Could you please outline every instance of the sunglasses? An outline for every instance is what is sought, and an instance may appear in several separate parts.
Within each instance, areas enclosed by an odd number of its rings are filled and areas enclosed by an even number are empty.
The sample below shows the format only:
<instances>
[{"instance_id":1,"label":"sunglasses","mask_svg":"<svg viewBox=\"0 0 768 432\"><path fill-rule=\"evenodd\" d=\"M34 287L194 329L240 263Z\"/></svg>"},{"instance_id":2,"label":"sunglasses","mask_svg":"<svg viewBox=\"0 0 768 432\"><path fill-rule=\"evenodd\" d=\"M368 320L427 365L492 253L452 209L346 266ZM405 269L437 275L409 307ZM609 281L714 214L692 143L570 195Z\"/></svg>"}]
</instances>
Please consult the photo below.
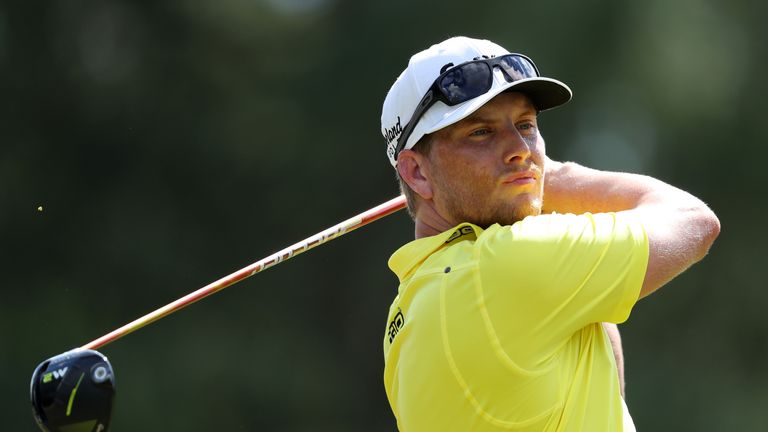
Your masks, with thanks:
<instances>
[{"instance_id":1,"label":"sunglasses","mask_svg":"<svg viewBox=\"0 0 768 432\"><path fill-rule=\"evenodd\" d=\"M419 120L428 109L437 102L441 101L448 106L454 106L473 99L486 93L491 89L493 82L493 71L495 67L501 71L506 81L511 83L522 79L539 77L538 69L529 57L519 54L508 54L503 56L473 60L454 66L450 63L444 67L440 74L427 91L417 106L410 120L399 137L394 153L395 160L404 147Z\"/></svg>"}]
</instances>

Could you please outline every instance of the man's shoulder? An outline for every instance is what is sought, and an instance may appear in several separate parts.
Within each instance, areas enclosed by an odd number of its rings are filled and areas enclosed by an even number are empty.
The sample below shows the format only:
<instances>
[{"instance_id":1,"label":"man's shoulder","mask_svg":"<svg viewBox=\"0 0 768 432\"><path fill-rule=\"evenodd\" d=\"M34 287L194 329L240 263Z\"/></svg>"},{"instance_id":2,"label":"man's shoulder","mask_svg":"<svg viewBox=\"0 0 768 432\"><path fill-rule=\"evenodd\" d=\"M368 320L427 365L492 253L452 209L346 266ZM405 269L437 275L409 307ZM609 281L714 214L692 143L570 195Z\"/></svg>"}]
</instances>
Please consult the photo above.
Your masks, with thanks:
<instances>
[{"instance_id":1,"label":"man's shoulder","mask_svg":"<svg viewBox=\"0 0 768 432\"><path fill-rule=\"evenodd\" d=\"M586 249L600 249L609 243L627 241L632 243L644 238L644 231L639 223L615 213L605 213L563 214L552 213L528 217L511 225L493 225L484 230L477 236L476 247L482 255L501 256L515 252L546 255L584 251Z\"/></svg>"},{"instance_id":2,"label":"man's shoulder","mask_svg":"<svg viewBox=\"0 0 768 432\"><path fill-rule=\"evenodd\" d=\"M580 215L551 213L541 215L529 216L511 225L505 225L495 224L490 226L482 232L478 239L480 241L491 241L500 239L509 241L518 240L523 240L533 238L543 238L560 237L573 230L579 230L589 225L596 223L604 223L605 219L601 217L596 221L591 220L594 215L586 214Z\"/></svg>"}]
</instances>

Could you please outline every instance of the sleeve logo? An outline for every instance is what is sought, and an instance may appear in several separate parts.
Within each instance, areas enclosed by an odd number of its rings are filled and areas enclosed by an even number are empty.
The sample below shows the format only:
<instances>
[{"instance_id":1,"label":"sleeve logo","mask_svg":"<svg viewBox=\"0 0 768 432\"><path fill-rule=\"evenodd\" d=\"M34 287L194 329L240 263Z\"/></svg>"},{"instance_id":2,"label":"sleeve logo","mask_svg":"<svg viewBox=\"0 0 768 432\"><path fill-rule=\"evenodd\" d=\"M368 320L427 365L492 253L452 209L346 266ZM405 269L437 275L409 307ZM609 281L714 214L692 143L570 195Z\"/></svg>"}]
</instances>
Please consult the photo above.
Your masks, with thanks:
<instances>
[{"instance_id":1,"label":"sleeve logo","mask_svg":"<svg viewBox=\"0 0 768 432\"><path fill-rule=\"evenodd\" d=\"M401 309L398 307L398 312L389 324L388 330L389 342L391 344L395 337L399 332L402 328L404 324L404 316Z\"/></svg>"}]
</instances>

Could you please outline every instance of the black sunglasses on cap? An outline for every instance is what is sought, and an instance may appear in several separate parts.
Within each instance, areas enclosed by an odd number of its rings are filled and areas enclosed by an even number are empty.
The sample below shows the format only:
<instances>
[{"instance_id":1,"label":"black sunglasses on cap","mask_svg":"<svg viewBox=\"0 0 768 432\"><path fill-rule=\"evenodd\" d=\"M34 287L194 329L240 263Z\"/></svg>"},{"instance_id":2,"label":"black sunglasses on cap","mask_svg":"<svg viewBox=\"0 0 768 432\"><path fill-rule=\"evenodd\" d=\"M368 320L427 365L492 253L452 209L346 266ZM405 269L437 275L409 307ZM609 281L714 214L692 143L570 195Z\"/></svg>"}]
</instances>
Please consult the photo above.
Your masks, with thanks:
<instances>
[{"instance_id":1,"label":"black sunglasses on cap","mask_svg":"<svg viewBox=\"0 0 768 432\"><path fill-rule=\"evenodd\" d=\"M485 58L469 61L455 66L448 64L449 68L440 74L427 91L417 106L408 123L401 134L394 150L394 159L402 151L420 118L431 106L440 101L449 106L454 106L473 99L486 93L492 88L494 67L500 69L507 82L513 82L528 78L534 78L539 77L538 69L530 58L521 54L509 54L498 57Z\"/></svg>"}]
</instances>

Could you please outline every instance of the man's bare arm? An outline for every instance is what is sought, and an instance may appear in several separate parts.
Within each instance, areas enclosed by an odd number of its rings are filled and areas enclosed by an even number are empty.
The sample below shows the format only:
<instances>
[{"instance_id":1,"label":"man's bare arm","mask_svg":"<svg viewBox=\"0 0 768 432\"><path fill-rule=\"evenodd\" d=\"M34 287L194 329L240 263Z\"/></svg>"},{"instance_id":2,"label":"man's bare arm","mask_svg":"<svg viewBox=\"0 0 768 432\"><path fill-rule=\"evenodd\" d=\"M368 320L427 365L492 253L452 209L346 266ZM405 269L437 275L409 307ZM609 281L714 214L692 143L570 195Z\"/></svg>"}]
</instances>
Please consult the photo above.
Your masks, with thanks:
<instances>
[{"instance_id":1,"label":"man's bare arm","mask_svg":"<svg viewBox=\"0 0 768 432\"><path fill-rule=\"evenodd\" d=\"M648 295L703 258L720 232L720 221L711 210L700 200L688 193L658 180L642 175L594 170L574 163L561 163L547 159L544 195L544 212L576 213L622 212L642 222L649 239L649 261L640 297Z\"/></svg>"}]
</instances>

